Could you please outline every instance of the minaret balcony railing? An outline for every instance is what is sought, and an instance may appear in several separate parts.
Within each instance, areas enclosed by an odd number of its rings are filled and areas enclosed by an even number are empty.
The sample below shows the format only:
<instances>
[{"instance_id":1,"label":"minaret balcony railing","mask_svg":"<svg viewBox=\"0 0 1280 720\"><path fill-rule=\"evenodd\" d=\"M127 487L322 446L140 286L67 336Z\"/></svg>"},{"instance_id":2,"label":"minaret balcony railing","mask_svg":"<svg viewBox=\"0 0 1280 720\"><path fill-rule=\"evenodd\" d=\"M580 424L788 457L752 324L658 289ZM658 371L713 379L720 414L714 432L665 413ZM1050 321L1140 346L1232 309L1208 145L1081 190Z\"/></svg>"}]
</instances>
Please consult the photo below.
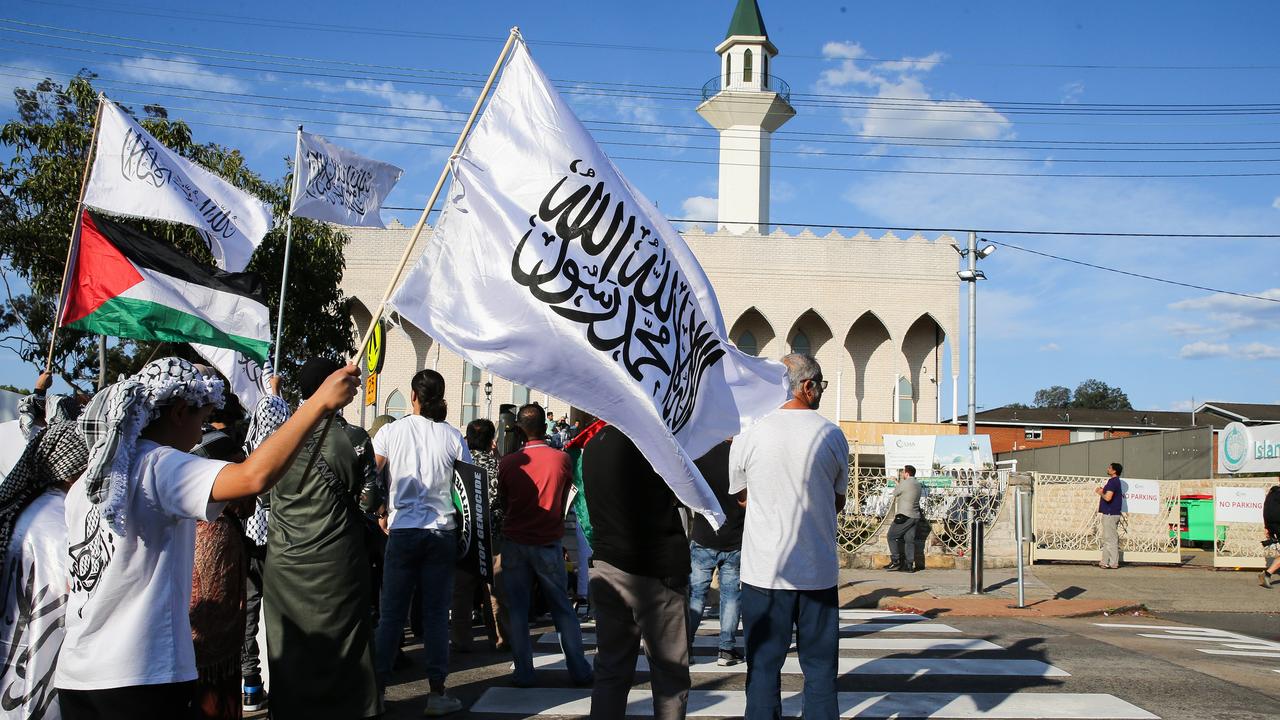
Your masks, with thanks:
<instances>
[{"instance_id":1,"label":"minaret balcony railing","mask_svg":"<svg viewBox=\"0 0 1280 720\"><path fill-rule=\"evenodd\" d=\"M738 78L734 78L726 84L724 75L718 75L705 83L702 88L702 97L704 101L709 99L723 91L764 91L775 92L785 101L789 103L791 91L789 85L783 80L775 76L767 75L762 77L760 82L752 81L743 81Z\"/></svg>"}]
</instances>

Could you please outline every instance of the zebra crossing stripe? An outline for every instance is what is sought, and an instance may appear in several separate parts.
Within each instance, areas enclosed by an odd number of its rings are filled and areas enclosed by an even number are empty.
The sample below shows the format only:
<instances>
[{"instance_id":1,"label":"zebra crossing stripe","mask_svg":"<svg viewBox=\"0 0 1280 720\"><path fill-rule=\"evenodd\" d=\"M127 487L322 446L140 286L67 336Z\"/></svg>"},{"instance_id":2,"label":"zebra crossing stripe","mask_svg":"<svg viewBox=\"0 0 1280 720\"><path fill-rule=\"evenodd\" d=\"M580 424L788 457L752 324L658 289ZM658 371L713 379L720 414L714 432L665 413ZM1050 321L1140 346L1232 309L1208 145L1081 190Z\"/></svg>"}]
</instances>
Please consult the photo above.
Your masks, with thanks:
<instances>
[{"instance_id":1,"label":"zebra crossing stripe","mask_svg":"<svg viewBox=\"0 0 1280 720\"><path fill-rule=\"evenodd\" d=\"M1083 720L1110 718L1121 720L1159 720L1156 716L1110 694L1025 692L1015 693L960 693L838 692L839 717L970 719L1000 718ZM544 715L587 716L590 711L590 690L547 688L524 689L508 688L489 688L471 708L471 712L526 717ZM700 718L741 717L746 709L746 692L725 690L694 690L689 693L687 717ZM651 692L644 690L631 690L625 715L648 717L653 715ZM798 692L784 692L782 696L784 718L801 717L802 699Z\"/></svg>"},{"instance_id":2,"label":"zebra crossing stripe","mask_svg":"<svg viewBox=\"0 0 1280 720\"><path fill-rule=\"evenodd\" d=\"M917 638L885 637L857 638L841 637L838 642L840 649L849 650L918 651L938 650L948 651L1001 650L1000 646L982 639L953 638ZM718 647L719 637L708 635L695 636L694 647ZM540 636L537 642L541 645L560 645L559 634L555 632L549 632ZM596 633L582 633L582 640L585 645L597 645ZM742 645L741 638L737 644Z\"/></svg>"},{"instance_id":3,"label":"zebra crossing stripe","mask_svg":"<svg viewBox=\"0 0 1280 720\"><path fill-rule=\"evenodd\" d=\"M864 622L840 623L839 633L843 635L882 633L931 634L935 633L944 634L957 634L961 632L958 628L944 624L928 622L896 623ZM719 621L711 617L701 621L698 629L708 631L719 631ZM584 621L581 625L583 632L594 630L596 624Z\"/></svg>"},{"instance_id":4,"label":"zebra crossing stripe","mask_svg":"<svg viewBox=\"0 0 1280 720\"><path fill-rule=\"evenodd\" d=\"M859 621L872 620L882 622L911 622L929 620L926 616L910 613L902 613L890 611L854 609L840 609L839 614L840 620L855 620Z\"/></svg>"},{"instance_id":5,"label":"zebra crossing stripe","mask_svg":"<svg viewBox=\"0 0 1280 720\"><path fill-rule=\"evenodd\" d=\"M1038 660L1024 659L984 658L861 658L839 657L837 670L838 676L973 676L1063 678L1070 677L1069 673L1057 667ZM690 665L691 674L745 674L747 670L746 662L721 668L713 657L694 657ZM563 654L543 654L533 656L534 669L563 671L567 669ZM802 670L797 657L787 657L780 672L784 675L803 675ZM637 671L647 673L649 668L646 657L640 656L637 662Z\"/></svg>"}]
</instances>

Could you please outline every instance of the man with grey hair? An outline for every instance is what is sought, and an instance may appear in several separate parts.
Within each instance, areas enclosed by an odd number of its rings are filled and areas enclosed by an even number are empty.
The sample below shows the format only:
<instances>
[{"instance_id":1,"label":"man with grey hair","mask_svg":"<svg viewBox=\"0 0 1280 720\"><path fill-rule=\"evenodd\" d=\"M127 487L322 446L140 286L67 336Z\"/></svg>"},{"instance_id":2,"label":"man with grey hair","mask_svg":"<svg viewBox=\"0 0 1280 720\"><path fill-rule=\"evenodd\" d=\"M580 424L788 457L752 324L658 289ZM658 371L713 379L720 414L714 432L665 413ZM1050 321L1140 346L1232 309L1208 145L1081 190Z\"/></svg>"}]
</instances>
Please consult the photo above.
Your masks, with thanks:
<instances>
[{"instance_id":1,"label":"man with grey hair","mask_svg":"<svg viewBox=\"0 0 1280 720\"><path fill-rule=\"evenodd\" d=\"M848 469L848 443L839 428L816 412L827 385L817 360L803 353L784 357L791 399L737 437L730 448L730 490L746 508L741 560L741 606L748 664L746 720L781 717L780 674L795 632L800 665L804 676L804 718L835 720L838 715L836 683L838 648L838 564L836 552L836 517L844 508Z\"/></svg>"}]
</instances>

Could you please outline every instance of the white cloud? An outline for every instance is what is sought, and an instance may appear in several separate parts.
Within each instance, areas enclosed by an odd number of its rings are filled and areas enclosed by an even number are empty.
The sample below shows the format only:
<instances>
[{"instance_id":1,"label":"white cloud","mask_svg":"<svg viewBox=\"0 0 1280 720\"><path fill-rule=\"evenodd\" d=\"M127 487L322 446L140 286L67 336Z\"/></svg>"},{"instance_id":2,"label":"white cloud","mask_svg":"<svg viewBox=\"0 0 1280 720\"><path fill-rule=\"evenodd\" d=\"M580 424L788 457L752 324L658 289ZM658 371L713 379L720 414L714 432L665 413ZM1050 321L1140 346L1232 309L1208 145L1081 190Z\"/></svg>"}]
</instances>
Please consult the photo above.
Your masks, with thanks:
<instances>
[{"instance_id":1,"label":"white cloud","mask_svg":"<svg viewBox=\"0 0 1280 720\"><path fill-rule=\"evenodd\" d=\"M128 78L142 82L175 85L193 89L232 93L245 93L250 86L242 79L232 75L215 71L204 66L189 56L177 55L162 57L150 54L146 54L139 58L131 58L120 61L119 66L120 72Z\"/></svg>"},{"instance_id":2,"label":"white cloud","mask_svg":"<svg viewBox=\"0 0 1280 720\"><path fill-rule=\"evenodd\" d=\"M1201 315L1203 319L1197 324L1176 325L1173 331L1178 334L1212 334L1224 338L1229 338L1248 332L1280 329L1280 287L1253 293L1259 297L1254 298L1218 293L1180 301L1170 304L1170 309L1184 313Z\"/></svg>"},{"instance_id":3,"label":"white cloud","mask_svg":"<svg viewBox=\"0 0 1280 720\"><path fill-rule=\"evenodd\" d=\"M1061 350L1061 348L1058 344L1053 342L1049 342L1039 347L1039 351L1044 352L1056 352Z\"/></svg>"},{"instance_id":4,"label":"white cloud","mask_svg":"<svg viewBox=\"0 0 1280 720\"><path fill-rule=\"evenodd\" d=\"M714 231L717 214L717 199L713 197L701 196L693 196L685 199L681 205L681 210L684 217L702 220L710 220L710 223L699 223L707 232ZM695 223L685 223L686 229L692 227Z\"/></svg>"},{"instance_id":5,"label":"white cloud","mask_svg":"<svg viewBox=\"0 0 1280 720\"><path fill-rule=\"evenodd\" d=\"M924 56L908 56L898 60L877 62L866 68L865 51L857 42L828 42L823 47L823 56L837 63L820 74L816 87L821 93L865 96L872 93L876 98L899 101L896 105L911 104L911 108L885 107L851 109L845 112L845 122L862 135L937 136L994 139L1009 137L1012 125L1006 117L981 101L960 97L934 98L921 79L945 58L945 54L936 51Z\"/></svg>"},{"instance_id":6,"label":"white cloud","mask_svg":"<svg viewBox=\"0 0 1280 720\"><path fill-rule=\"evenodd\" d=\"M1061 97L1060 102L1064 104L1070 104L1077 103L1084 93L1085 89L1085 84L1080 81L1074 81L1061 86Z\"/></svg>"},{"instance_id":7,"label":"white cloud","mask_svg":"<svg viewBox=\"0 0 1280 720\"><path fill-rule=\"evenodd\" d=\"M1272 206L1273 208L1280 209L1280 196L1277 196L1273 201Z\"/></svg>"},{"instance_id":8,"label":"white cloud","mask_svg":"<svg viewBox=\"0 0 1280 720\"><path fill-rule=\"evenodd\" d=\"M1196 405L1190 400L1179 400L1171 402L1168 407L1168 411L1175 412L1189 412L1195 409Z\"/></svg>"},{"instance_id":9,"label":"white cloud","mask_svg":"<svg viewBox=\"0 0 1280 720\"><path fill-rule=\"evenodd\" d=\"M1249 360L1271 360L1280 359L1280 347L1270 345L1259 342L1253 342L1239 347L1237 350L1238 354Z\"/></svg>"},{"instance_id":10,"label":"white cloud","mask_svg":"<svg viewBox=\"0 0 1280 720\"><path fill-rule=\"evenodd\" d=\"M1179 357L1186 359L1194 359L1225 356L1231 353L1230 347L1227 344L1211 343L1203 341L1198 341L1183 346L1179 353Z\"/></svg>"}]
</instances>

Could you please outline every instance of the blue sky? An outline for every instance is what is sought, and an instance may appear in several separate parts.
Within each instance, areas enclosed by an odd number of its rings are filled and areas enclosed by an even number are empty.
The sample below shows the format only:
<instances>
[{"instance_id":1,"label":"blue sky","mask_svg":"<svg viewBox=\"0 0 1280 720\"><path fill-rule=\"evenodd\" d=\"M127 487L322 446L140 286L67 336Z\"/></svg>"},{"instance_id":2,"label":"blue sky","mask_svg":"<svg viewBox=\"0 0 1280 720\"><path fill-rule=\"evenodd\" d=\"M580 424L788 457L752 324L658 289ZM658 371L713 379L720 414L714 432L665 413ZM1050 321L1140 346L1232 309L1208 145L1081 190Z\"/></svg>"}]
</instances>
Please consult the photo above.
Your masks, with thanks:
<instances>
[{"instance_id":1,"label":"blue sky","mask_svg":"<svg viewBox=\"0 0 1280 720\"><path fill-rule=\"evenodd\" d=\"M776 142L772 216L776 221L852 225L1141 232L1274 233L1280 231L1280 177L1104 178L882 173L864 170L1054 174L1279 173L1280 114L1100 114L1088 104L1230 105L1278 103L1280 6L1268 3L1128 2L811 3L762 0L769 36L782 52L771 68L794 89L798 114ZM537 59L596 133L616 157L625 174L672 217L711 217L716 189L715 139L695 112L693 90L718 72L713 49L728 25L734 1L607 3L449 3L227 2L188 12L179 4L10 1L0 13L1 122L13 117L10 89L42 74L62 77L84 66L98 72L109 95L135 107L156 101L191 123L198 137L241 148L262 175L282 176L296 123L407 170L388 205L420 206L439 171L459 111L467 111L510 26L519 24ZM982 263L989 280L980 286L979 406L1029 400L1037 388L1095 377L1125 388L1137 408L1184 410L1192 398L1280 403L1273 379L1280 365L1280 304L1221 295L1107 274L1004 248ZM1064 237L988 234L989 238L1102 265L1280 299L1276 240ZM0 350L0 381L29 387L34 371ZM849 96L914 100L911 112L860 108ZM1206 143L1187 151L1134 143ZM884 135L927 138L907 145L884 144ZM858 168L864 172L785 168L776 165ZM1271 146L1221 146L1221 142L1278 142ZM1006 102L1047 104L1022 113ZM387 212L408 225L416 212ZM1192 159L1272 162L1166 162Z\"/></svg>"}]
</instances>

